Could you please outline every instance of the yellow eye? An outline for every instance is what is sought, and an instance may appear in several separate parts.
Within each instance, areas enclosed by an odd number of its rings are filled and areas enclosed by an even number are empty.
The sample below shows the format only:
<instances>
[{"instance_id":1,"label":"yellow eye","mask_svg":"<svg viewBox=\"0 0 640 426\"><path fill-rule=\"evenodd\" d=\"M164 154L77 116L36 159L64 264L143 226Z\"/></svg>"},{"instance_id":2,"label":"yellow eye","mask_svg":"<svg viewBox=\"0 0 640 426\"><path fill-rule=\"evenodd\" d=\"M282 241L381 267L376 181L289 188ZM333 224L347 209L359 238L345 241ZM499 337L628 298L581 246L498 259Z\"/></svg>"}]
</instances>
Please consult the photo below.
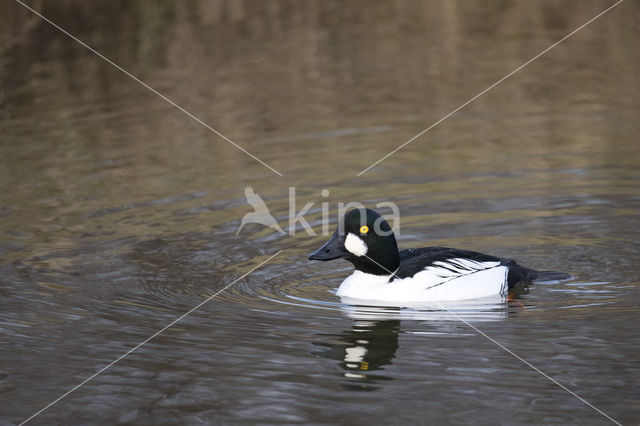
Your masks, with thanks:
<instances>
[{"instance_id":1,"label":"yellow eye","mask_svg":"<svg viewBox=\"0 0 640 426\"><path fill-rule=\"evenodd\" d=\"M365 225L360 228L360 232L361 234L365 234L368 233L369 229L368 226Z\"/></svg>"}]
</instances>

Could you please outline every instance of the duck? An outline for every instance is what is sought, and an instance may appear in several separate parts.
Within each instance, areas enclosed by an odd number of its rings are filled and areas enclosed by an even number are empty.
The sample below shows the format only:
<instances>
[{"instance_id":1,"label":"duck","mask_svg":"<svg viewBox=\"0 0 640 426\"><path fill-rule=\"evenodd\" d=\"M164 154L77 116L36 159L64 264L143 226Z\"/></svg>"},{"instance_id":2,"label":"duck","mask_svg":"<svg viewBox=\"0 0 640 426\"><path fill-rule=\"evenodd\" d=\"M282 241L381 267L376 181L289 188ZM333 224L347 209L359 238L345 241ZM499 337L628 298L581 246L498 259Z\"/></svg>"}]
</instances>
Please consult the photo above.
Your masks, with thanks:
<instances>
[{"instance_id":1,"label":"duck","mask_svg":"<svg viewBox=\"0 0 640 426\"><path fill-rule=\"evenodd\" d=\"M386 220L374 210L366 208L357 208L346 212L339 222L337 229L326 243L308 256L309 260L325 261L344 259L352 263L355 269L351 275L345 278L337 290L336 295L347 300L375 301L389 303L413 303L464 300L500 295L511 297L510 293L518 284L542 281L561 281L571 278L570 274L552 271L541 271L524 267L513 260L468 250L445 247L428 247L399 250L393 230Z\"/></svg>"}]
</instances>

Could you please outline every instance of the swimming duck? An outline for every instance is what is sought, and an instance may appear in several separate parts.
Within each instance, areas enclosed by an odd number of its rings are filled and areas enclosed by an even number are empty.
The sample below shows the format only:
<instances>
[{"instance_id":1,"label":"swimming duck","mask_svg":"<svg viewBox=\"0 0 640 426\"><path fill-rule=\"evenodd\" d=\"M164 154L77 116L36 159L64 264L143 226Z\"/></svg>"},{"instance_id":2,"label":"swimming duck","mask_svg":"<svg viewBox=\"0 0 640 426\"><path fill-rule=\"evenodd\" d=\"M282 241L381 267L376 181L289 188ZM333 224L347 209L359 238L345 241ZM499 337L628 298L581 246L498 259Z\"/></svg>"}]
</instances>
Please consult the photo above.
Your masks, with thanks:
<instances>
[{"instance_id":1,"label":"swimming duck","mask_svg":"<svg viewBox=\"0 0 640 426\"><path fill-rule=\"evenodd\" d=\"M521 282L560 280L571 278L569 274L550 271L539 271L524 267L512 260L466 250L442 247L429 247L399 250L391 227L383 217L372 209L353 209L346 213L341 220L337 229L327 243L309 255L310 260L327 261L340 258L346 259L354 265L355 271L342 282L336 294L342 298L403 303L408 302L423 302L471 299L500 294L506 294Z\"/></svg>"}]
</instances>

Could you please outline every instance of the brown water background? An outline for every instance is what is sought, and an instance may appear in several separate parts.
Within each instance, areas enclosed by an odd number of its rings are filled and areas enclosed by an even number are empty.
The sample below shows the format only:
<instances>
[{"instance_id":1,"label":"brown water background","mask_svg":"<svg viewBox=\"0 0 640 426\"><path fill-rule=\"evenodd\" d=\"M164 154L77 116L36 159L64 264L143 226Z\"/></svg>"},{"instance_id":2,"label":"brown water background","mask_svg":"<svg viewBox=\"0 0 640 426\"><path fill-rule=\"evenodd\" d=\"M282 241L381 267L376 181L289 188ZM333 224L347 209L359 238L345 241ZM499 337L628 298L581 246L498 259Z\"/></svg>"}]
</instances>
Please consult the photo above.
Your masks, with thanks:
<instances>
[{"instance_id":1,"label":"brown water background","mask_svg":"<svg viewBox=\"0 0 640 426\"><path fill-rule=\"evenodd\" d=\"M289 187L296 187L297 209L313 201L307 220L321 233L321 203L327 201L335 224L338 202L394 202L401 208L400 246L447 245L516 258L527 266L571 272L573 281L532 286L520 299L527 309L502 304L462 306L456 312L622 424L637 424L640 413L639 261L640 225L640 4L626 1L362 176L356 174L612 4L606 1L103 1L29 2L43 14L285 175L281 178L12 0L2 1L0 21L0 424L17 424L280 249L279 256L34 419L31 424L527 424L608 424L608 419L444 312L353 312L332 293L350 270L347 262L311 263L305 257L327 237L281 235L259 225L248 225L236 236L241 217L250 211L243 190L250 184L262 197L282 227L287 227Z\"/></svg>"}]
</instances>

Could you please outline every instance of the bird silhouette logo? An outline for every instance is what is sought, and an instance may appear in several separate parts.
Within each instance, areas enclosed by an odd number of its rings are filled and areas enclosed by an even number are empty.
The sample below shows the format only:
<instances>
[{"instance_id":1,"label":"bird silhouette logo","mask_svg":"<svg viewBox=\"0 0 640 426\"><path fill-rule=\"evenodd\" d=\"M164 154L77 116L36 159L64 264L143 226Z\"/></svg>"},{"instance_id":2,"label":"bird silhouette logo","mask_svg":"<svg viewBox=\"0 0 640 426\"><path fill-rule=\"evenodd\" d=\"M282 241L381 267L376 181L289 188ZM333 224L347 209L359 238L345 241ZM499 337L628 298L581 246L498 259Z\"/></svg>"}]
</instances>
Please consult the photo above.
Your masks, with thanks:
<instances>
[{"instance_id":1,"label":"bird silhouette logo","mask_svg":"<svg viewBox=\"0 0 640 426\"><path fill-rule=\"evenodd\" d=\"M261 197L255 192L251 186L247 186L244 191L247 202L249 204L253 207L254 211L249 213L245 214L236 233L237 236L245 224L260 224L272 228L282 234L286 234L285 233L271 214L267 206Z\"/></svg>"}]
</instances>

